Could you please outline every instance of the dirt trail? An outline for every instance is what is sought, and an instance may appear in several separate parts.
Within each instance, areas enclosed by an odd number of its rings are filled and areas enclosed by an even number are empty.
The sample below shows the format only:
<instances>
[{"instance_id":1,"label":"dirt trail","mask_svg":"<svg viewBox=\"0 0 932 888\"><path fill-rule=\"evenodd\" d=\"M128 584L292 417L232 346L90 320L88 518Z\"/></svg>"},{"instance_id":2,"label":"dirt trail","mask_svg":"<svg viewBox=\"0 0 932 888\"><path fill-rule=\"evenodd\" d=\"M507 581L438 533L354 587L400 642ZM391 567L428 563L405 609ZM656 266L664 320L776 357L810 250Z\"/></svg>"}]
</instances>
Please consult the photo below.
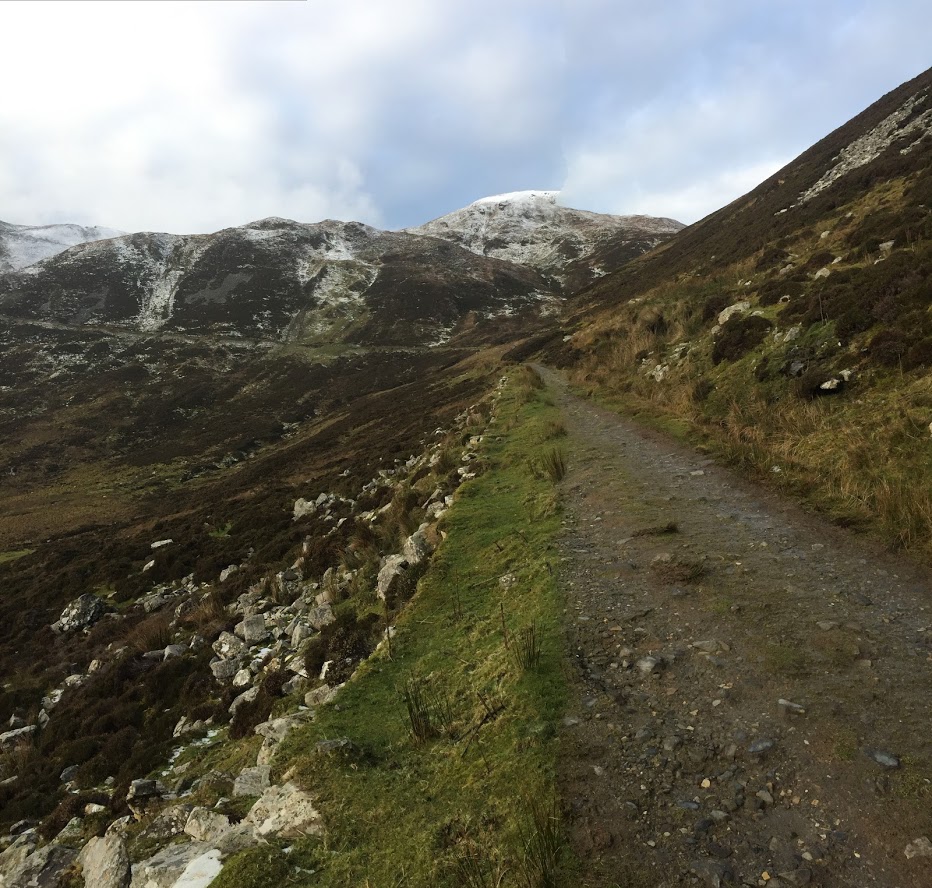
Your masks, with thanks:
<instances>
[{"instance_id":1,"label":"dirt trail","mask_svg":"<svg viewBox=\"0 0 932 888\"><path fill-rule=\"evenodd\" d=\"M558 375L540 368L565 414L570 462L563 489L566 511L561 570L567 598L566 637L573 668L573 697L564 727L561 784L573 846L588 867L584 884L601 888L682 885L808 885L907 888L932 887L932 856L905 856L906 845L932 832L932 585L925 571L756 487L692 450L572 395Z\"/></svg>"}]
</instances>

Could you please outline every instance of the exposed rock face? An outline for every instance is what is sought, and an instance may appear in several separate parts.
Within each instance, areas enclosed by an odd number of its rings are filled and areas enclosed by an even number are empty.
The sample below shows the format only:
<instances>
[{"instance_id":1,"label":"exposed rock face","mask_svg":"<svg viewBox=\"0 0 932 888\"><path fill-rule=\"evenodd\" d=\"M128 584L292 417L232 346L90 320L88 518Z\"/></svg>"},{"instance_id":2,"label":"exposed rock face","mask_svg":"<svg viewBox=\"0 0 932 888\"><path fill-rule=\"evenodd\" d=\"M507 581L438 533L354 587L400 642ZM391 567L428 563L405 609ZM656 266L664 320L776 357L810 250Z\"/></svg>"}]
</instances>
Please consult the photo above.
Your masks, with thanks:
<instances>
[{"instance_id":1,"label":"exposed rock face","mask_svg":"<svg viewBox=\"0 0 932 888\"><path fill-rule=\"evenodd\" d=\"M105 606L97 597L89 593L85 593L65 607L59 620L53 625L54 629L65 633L89 627L99 620L105 612Z\"/></svg>"}]
</instances>

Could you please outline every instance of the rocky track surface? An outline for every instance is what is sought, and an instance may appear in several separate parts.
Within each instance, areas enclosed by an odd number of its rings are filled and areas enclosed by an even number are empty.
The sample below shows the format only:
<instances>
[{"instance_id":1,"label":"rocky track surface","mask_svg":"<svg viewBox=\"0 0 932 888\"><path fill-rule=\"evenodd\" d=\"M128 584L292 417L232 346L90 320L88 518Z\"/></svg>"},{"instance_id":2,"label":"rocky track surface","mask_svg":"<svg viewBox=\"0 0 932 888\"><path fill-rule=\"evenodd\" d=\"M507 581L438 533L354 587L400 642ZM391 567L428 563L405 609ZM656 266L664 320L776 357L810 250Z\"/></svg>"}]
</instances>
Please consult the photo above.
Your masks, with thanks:
<instances>
[{"instance_id":1,"label":"rocky track surface","mask_svg":"<svg viewBox=\"0 0 932 888\"><path fill-rule=\"evenodd\" d=\"M572 845L586 865L585 885L625 888L687 885L918 887L932 885L932 597L930 572L795 507L685 447L572 395L558 374L540 369L564 413L570 461L564 487L565 516L561 572L566 592L566 642L572 667L572 698L565 722L561 788Z\"/></svg>"}]
</instances>

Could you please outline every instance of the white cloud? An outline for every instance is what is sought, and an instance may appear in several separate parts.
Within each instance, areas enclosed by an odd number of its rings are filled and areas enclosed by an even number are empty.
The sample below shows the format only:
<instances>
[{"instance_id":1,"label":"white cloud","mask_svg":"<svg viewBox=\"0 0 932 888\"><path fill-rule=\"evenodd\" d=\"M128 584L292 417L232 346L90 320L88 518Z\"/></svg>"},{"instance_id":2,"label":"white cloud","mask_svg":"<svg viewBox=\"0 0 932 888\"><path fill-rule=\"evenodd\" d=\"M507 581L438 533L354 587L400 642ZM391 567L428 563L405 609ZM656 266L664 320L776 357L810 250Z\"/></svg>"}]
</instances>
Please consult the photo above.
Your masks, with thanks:
<instances>
[{"instance_id":1,"label":"white cloud","mask_svg":"<svg viewBox=\"0 0 932 888\"><path fill-rule=\"evenodd\" d=\"M388 225L415 224L487 193L558 185L565 171L567 196L583 207L621 212L644 211L694 220L757 183L748 179L790 158L924 65L932 8L920 1L777 0L750 4L743 0L665 0L663 4L586 0L567 5L551 0L359 0L273 3L113 2L0 3L0 219L19 222L80 221L130 229L205 231L273 214L311 221L328 216Z\"/></svg>"}]
</instances>

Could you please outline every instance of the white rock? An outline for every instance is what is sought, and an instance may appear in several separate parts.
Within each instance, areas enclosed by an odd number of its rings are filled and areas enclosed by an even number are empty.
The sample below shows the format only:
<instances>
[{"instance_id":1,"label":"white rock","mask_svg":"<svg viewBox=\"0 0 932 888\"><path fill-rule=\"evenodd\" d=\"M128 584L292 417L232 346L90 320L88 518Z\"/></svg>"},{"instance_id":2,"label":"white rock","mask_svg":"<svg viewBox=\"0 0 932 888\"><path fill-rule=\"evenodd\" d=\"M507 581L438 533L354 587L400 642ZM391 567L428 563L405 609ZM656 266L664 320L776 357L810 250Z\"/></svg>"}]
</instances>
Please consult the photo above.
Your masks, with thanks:
<instances>
[{"instance_id":1,"label":"white rock","mask_svg":"<svg viewBox=\"0 0 932 888\"><path fill-rule=\"evenodd\" d=\"M220 852L215 848L201 855L190 862L171 888L207 888L221 872L222 864Z\"/></svg>"},{"instance_id":2,"label":"white rock","mask_svg":"<svg viewBox=\"0 0 932 888\"><path fill-rule=\"evenodd\" d=\"M909 843L904 850L905 856L909 859L916 857L932 857L932 842L926 837L920 837Z\"/></svg>"},{"instance_id":3,"label":"white rock","mask_svg":"<svg viewBox=\"0 0 932 888\"><path fill-rule=\"evenodd\" d=\"M283 838L297 838L321 833L323 829L320 816L309 794L298 788L294 783L289 782L281 786L273 786L266 790L250 811L246 818L247 822L254 825L259 836L279 835Z\"/></svg>"},{"instance_id":4,"label":"white rock","mask_svg":"<svg viewBox=\"0 0 932 888\"><path fill-rule=\"evenodd\" d=\"M195 840L210 843L214 842L230 829L230 821L228 817L216 811L202 807L196 807L191 811L184 828L184 832Z\"/></svg>"},{"instance_id":5,"label":"white rock","mask_svg":"<svg viewBox=\"0 0 932 888\"><path fill-rule=\"evenodd\" d=\"M126 888L130 885L131 873L130 862L124 841L117 834L110 834L102 838L94 837L85 845L77 860L82 865L85 887L90 888Z\"/></svg>"},{"instance_id":6,"label":"white rock","mask_svg":"<svg viewBox=\"0 0 932 888\"><path fill-rule=\"evenodd\" d=\"M718 325L723 325L733 316L737 314L741 314L749 310L750 306L750 302L746 301L740 301L727 307L720 312L717 319Z\"/></svg>"}]
</instances>

